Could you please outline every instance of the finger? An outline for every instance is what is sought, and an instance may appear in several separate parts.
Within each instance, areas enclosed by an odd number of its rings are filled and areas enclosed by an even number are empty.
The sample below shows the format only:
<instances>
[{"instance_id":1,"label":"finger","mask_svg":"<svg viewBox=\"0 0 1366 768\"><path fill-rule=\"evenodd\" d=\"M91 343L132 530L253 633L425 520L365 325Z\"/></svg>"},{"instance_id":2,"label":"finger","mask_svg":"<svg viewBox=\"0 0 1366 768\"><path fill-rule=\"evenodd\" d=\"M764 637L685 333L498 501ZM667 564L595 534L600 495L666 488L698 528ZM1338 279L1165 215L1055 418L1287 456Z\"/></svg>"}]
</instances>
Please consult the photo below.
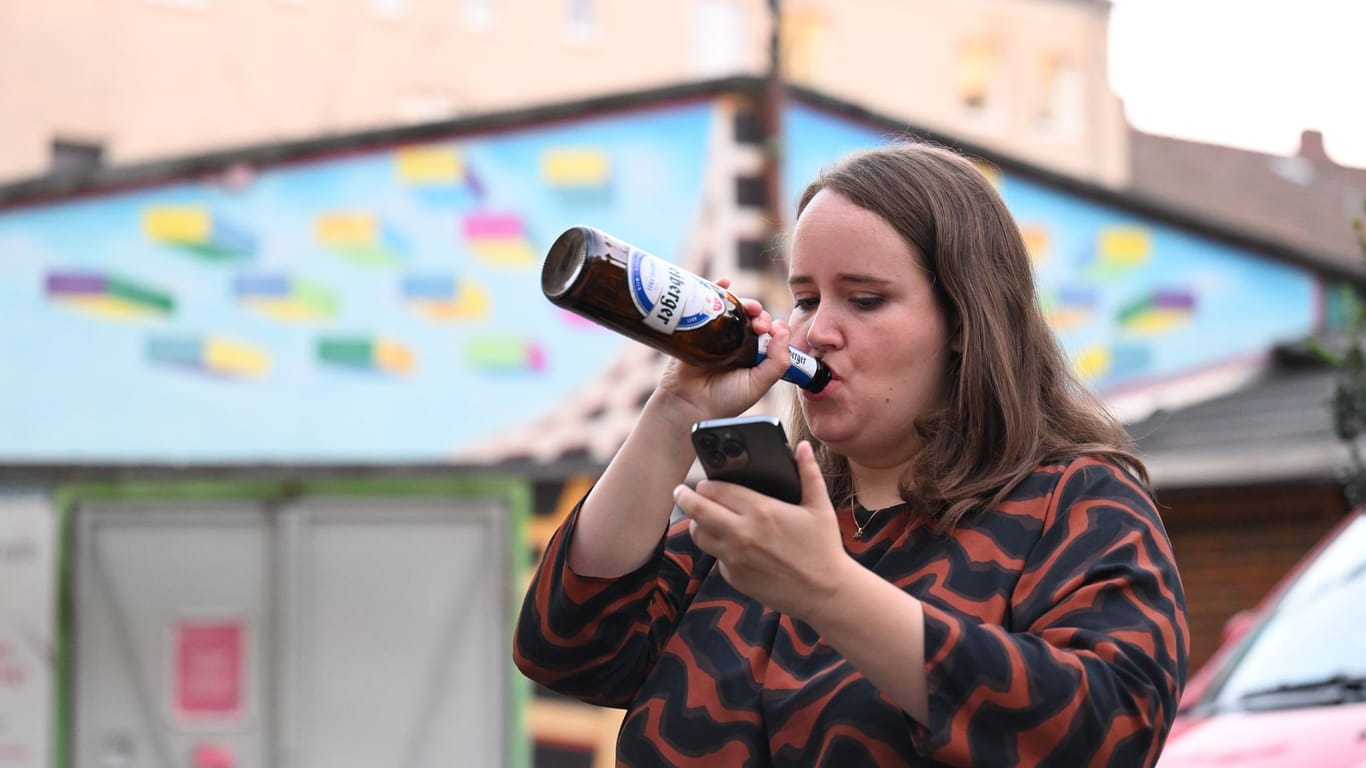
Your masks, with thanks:
<instances>
[{"instance_id":1,"label":"finger","mask_svg":"<svg viewBox=\"0 0 1366 768\"><path fill-rule=\"evenodd\" d=\"M790 348L791 330L787 323L780 321L774 321L769 331L772 337L769 343L767 352L768 360L772 360L779 376L790 366Z\"/></svg>"},{"instance_id":2,"label":"finger","mask_svg":"<svg viewBox=\"0 0 1366 768\"><path fill-rule=\"evenodd\" d=\"M725 512L736 517L742 516L746 510L751 510L767 496L743 485L722 481L704 480L699 482L694 490L695 494L715 503Z\"/></svg>"},{"instance_id":3,"label":"finger","mask_svg":"<svg viewBox=\"0 0 1366 768\"><path fill-rule=\"evenodd\" d=\"M795 454L802 486L802 501L808 504L817 499L824 499L828 494L823 474L814 454L814 448L808 440L802 440L797 446Z\"/></svg>"},{"instance_id":4,"label":"finger","mask_svg":"<svg viewBox=\"0 0 1366 768\"><path fill-rule=\"evenodd\" d=\"M761 310L758 315L750 317L751 325L756 333L770 333L774 325L775 321L771 314L766 310Z\"/></svg>"},{"instance_id":5,"label":"finger","mask_svg":"<svg viewBox=\"0 0 1366 768\"><path fill-rule=\"evenodd\" d=\"M675 491L675 502L683 513L689 520L689 533L694 543L703 551L718 558L722 557L726 542L731 539L730 531L734 521L726 519L727 511L683 486L679 486Z\"/></svg>"},{"instance_id":6,"label":"finger","mask_svg":"<svg viewBox=\"0 0 1366 768\"><path fill-rule=\"evenodd\" d=\"M682 513L692 521L715 531L729 530L735 523L736 513L722 504L718 503L685 485L681 484L674 489L674 501ZM718 485L728 485L723 482Z\"/></svg>"},{"instance_id":7,"label":"finger","mask_svg":"<svg viewBox=\"0 0 1366 768\"><path fill-rule=\"evenodd\" d=\"M713 281L717 286L727 290L731 284L731 279L728 277L723 277Z\"/></svg>"},{"instance_id":8,"label":"finger","mask_svg":"<svg viewBox=\"0 0 1366 768\"><path fill-rule=\"evenodd\" d=\"M750 298L741 298L741 305L744 310L750 317L755 318L760 317L764 312L763 306L758 300Z\"/></svg>"}]
</instances>

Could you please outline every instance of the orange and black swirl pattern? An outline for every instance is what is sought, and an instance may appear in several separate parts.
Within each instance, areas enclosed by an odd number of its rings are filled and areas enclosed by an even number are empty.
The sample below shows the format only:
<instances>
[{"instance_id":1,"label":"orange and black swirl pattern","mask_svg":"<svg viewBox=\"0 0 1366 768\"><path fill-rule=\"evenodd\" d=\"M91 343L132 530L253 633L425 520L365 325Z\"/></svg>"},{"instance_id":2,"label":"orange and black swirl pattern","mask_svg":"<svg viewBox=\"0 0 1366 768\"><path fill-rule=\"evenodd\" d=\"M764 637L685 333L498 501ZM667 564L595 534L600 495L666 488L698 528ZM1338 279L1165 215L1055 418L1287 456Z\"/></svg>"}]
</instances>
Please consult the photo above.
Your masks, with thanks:
<instances>
[{"instance_id":1,"label":"orange and black swirl pattern","mask_svg":"<svg viewBox=\"0 0 1366 768\"><path fill-rule=\"evenodd\" d=\"M588 702L627 709L618 740L617 763L629 766L1126 766L1154 764L1172 721L1185 676L1189 637L1185 601L1169 542L1149 493L1125 472L1106 462L1090 458L1041 466L998 508L970 518L946 535L904 508L880 513L858 541L847 509L839 514L846 547L860 563L924 602L929 723L918 723L890 702L808 625L762 606L730 586L690 538L686 521L672 524L651 561L635 572L616 579L583 578L565 563L574 514L552 540L525 598L515 635L514 658L526 676L552 689Z\"/></svg>"}]
</instances>

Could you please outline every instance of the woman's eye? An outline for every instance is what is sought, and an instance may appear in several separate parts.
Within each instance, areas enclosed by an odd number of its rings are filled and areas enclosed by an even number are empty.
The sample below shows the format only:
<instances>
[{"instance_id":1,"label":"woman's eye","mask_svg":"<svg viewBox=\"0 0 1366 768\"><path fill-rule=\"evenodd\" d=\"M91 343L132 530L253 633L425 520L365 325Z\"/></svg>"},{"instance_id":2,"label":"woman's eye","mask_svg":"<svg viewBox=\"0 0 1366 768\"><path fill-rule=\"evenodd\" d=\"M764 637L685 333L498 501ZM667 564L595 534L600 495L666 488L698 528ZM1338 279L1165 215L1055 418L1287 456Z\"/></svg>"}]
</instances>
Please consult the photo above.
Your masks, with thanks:
<instances>
[{"instance_id":1,"label":"woman's eye","mask_svg":"<svg viewBox=\"0 0 1366 768\"><path fill-rule=\"evenodd\" d=\"M814 297L793 298L793 309L803 311L811 309L818 305L818 300Z\"/></svg>"},{"instance_id":2,"label":"woman's eye","mask_svg":"<svg viewBox=\"0 0 1366 768\"><path fill-rule=\"evenodd\" d=\"M882 305L885 300L881 297L870 296L866 297L853 297L849 301L861 310L869 310L874 309Z\"/></svg>"}]
</instances>

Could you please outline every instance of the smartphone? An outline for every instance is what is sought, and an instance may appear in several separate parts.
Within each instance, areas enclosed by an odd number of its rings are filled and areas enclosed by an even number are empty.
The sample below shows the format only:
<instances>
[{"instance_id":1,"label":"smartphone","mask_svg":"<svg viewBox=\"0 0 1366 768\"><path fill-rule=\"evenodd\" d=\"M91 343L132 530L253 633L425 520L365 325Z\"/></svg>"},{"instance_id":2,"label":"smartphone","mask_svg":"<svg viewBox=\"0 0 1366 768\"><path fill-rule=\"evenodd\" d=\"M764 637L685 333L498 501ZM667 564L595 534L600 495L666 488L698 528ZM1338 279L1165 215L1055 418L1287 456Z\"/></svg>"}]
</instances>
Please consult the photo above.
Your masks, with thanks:
<instances>
[{"instance_id":1,"label":"smartphone","mask_svg":"<svg viewBox=\"0 0 1366 768\"><path fill-rule=\"evenodd\" d=\"M691 436L694 449L708 479L739 484L794 505L801 502L801 479L781 422L773 416L742 416L738 417L700 421L693 426Z\"/></svg>"}]
</instances>

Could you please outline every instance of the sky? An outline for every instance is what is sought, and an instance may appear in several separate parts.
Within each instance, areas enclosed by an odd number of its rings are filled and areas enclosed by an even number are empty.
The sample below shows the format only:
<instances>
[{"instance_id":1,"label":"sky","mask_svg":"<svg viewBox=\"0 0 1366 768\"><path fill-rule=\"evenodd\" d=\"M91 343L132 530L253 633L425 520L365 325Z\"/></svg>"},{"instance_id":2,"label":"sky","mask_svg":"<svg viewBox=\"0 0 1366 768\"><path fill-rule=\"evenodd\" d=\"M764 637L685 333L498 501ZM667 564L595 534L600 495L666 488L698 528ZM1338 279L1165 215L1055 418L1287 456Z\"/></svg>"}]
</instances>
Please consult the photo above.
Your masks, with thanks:
<instances>
[{"instance_id":1,"label":"sky","mask_svg":"<svg viewBox=\"0 0 1366 768\"><path fill-rule=\"evenodd\" d=\"M1304 129L1322 130L1327 152L1339 164L1366 168L1366 52L1366 0L1112 0L1110 47L1111 86L1124 101L1129 122L1140 131L1270 153L1294 155Z\"/></svg>"}]
</instances>

